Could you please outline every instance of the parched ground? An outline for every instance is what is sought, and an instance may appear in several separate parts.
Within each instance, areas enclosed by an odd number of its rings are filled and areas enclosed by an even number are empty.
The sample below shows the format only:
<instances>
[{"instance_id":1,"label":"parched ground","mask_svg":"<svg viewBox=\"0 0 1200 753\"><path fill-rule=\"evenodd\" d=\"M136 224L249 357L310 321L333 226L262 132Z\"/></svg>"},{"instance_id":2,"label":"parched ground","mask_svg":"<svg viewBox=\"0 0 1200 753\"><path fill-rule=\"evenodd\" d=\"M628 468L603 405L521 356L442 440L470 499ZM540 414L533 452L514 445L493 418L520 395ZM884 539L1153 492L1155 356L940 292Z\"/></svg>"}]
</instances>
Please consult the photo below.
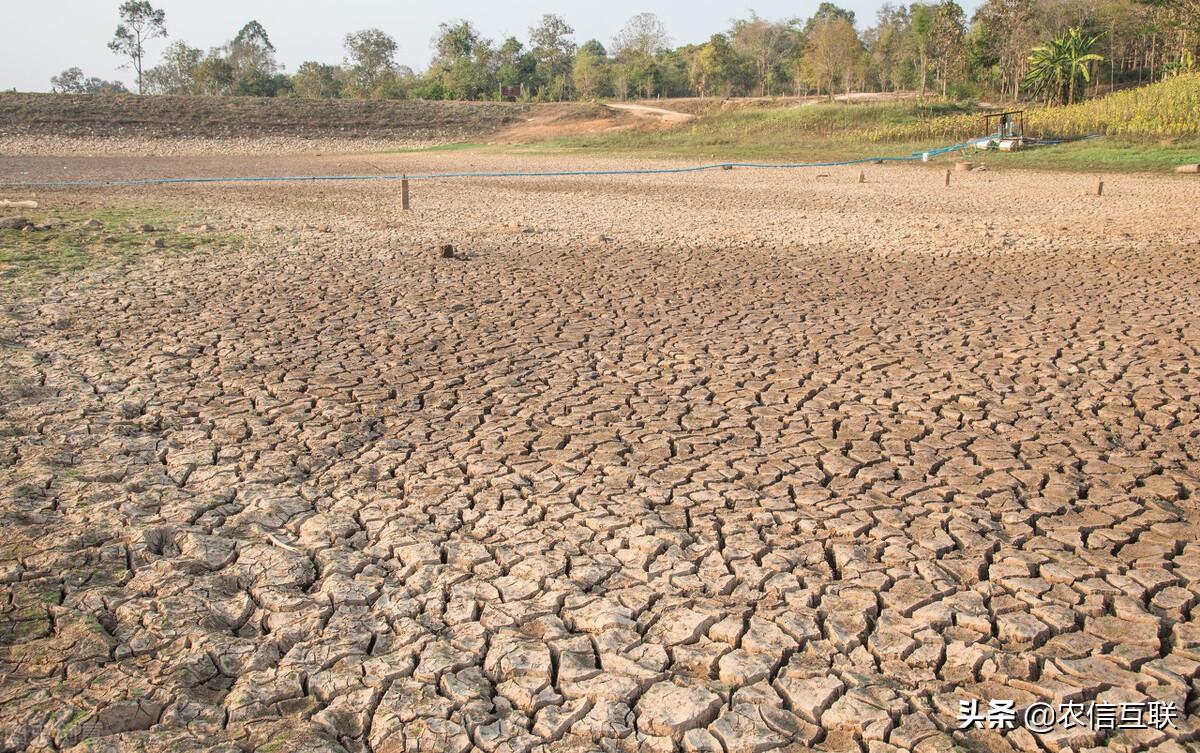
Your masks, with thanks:
<instances>
[{"instance_id":1,"label":"parched ground","mask_svg":"<svg viewBox=\"0 0 1200 753\"><path fill-rule=\"evenodd\" d=\"M123 273L110 266L7 297L0 349L0 750L523 751L832 751L1189 750L1197 748L1200 570L1197 520L1200 339L1200 182L1188 177L1114 177L1095 198L1090 177L1010 172L957 173L947 189L939 169L869 166L860 185L858 169L416 182L405 214L395 182L295 183L40 190L44 207L169 206L248 239L246 250L148 257ZM0 159L0 181L71 177L347 173L615 166L589 160L452 155L244 159ZM957 730L961 701L1175 705L1178 717L1146 729Z\"/></svg>"}]
</instances>

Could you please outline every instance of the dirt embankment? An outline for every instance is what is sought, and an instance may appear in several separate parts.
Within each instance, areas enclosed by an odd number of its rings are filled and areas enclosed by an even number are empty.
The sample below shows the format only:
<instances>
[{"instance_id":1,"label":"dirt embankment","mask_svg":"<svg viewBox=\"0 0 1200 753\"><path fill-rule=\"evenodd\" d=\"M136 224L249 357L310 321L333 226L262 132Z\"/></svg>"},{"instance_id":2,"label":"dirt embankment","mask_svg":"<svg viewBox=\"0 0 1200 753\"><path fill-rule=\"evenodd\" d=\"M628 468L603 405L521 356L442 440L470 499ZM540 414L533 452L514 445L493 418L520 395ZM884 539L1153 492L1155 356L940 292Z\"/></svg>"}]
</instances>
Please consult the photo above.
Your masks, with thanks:
<instances>
[{"instance_id":1,"label":"dirt embankment","mask_svg":"<svg viewBox=\"0 0 1200 753\"><path fill-rule=\"evenodd\" d=\"M608 106L594 102L538 103L319 100L115 95L65 95L4 93L0 95L0 155L31 156L77 155L178 156L203 155L262 155L288 153L385 151L423 148L461 142L535 143L565 136L616 129L660 127L691 118L687 114L657 109L647 118L648 108L637 105Z\"/></svg>"},{"instance_id":2,"label":"dirt embankment","mask_svg":"<svg viewBox=\"0 0 1200 753\"><path fill-rule=\"evenodd\" d=\"M199 138L273 136L359 138L397 137L440 140L493 132L525 118L532 106L516 103L276 99L236 97L204 97L100 95L0 94L0 133L97 137L122 136Z\"/></svg>"},{"instance_id":3,"label":"dirt embankment","mask_svg":"<svg viewBox=\"0 0 1200 753\"><path fill-rule=\"evenodd\" d=\"M111 154L146 154L147 149L159 155L214 154L268 154L310 152L376 151L419 148L464 141L485 140L501 131L508 132L534 121L560 124L605 117L605 109L593 104L529 105L524 103L320 100L114 95L65 95L0 93L0 155Z\"/></svg>"}]
</instances>

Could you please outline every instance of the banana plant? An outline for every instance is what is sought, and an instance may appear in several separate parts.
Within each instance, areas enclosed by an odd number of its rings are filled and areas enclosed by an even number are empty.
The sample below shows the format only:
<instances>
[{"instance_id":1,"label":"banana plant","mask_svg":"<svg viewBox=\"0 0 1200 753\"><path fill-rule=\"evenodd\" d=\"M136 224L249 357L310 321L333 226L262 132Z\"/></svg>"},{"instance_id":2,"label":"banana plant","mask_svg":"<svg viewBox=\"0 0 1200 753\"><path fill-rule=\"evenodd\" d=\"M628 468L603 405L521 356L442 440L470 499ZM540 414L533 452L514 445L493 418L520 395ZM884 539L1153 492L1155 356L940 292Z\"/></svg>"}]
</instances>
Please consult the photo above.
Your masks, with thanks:
<instances>
[{"instance_id":1,"label":"banana plant","mask_svg":"<svg viewBox=\"0 0 1200 753\"><path fill-rule=\"evenodd\" d=\"M1033 92L1034 96L1045 96L1048 105L1075 103L1077 96L1077 86L1080 79L1090 83L1090 70L1088 63L1102 61L1103 57L1091 52L1094 44L1105 35L1084 36L1078 27L1073 27L1032 50L1029 60L1030 66L1025 83Z\"/></svg>"}]
</instances>

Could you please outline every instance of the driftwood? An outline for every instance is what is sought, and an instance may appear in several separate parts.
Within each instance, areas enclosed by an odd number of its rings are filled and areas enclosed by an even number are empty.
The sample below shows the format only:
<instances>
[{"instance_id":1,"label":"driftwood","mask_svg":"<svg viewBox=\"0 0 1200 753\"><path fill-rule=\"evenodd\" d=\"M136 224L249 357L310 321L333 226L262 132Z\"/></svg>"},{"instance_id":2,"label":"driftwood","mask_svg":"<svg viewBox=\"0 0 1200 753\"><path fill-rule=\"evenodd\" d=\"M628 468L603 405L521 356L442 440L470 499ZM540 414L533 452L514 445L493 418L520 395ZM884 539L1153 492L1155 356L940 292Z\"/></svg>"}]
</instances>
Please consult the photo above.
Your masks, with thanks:
<instances>
[{"instance_id":1,"label":"driftwood","mask_svg":"<svg viewBox=\"0 0 1200 753\"><path fill-rule=\"evenodd\" d=\"M38 208L38 203L35 201L20 201L0 200L0 207L26 208L33 209Z\"/></svg>"},{"instance_id":2,"label":"driftwood","mask_svg":"<svg viewBox=\"0 0 1200 753\"><path fill-rule=\"evenodd\" d=\"M1176 173L1200 173L1200 164L1192 164L1188 165L1183 165L1176 168Z\"/></svg>"}]
</instances>

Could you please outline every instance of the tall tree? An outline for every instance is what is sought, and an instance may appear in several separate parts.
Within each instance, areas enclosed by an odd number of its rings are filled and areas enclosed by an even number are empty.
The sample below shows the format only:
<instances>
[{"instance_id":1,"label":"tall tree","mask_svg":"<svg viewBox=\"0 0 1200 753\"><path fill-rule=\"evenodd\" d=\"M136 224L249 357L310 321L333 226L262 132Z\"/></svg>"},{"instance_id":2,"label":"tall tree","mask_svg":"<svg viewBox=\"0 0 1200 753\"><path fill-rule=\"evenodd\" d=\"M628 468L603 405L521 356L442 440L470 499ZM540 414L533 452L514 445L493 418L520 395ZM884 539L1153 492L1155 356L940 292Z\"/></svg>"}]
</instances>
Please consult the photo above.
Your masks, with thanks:
<instances>
[{"instance_id":1,"label":"tall tree","mask_svg":"<svg viewBox=\"0 0 1200 753\"><path fill-rule=\"evenodd\" d=\"M832 2L822 1L814 13L807 21L804 28L805 36L810 35L817 26L825 22L836 20L846 20L852 27L857 22L854 11L843 9Z\"/></svg>"},{"instance_id":2,"label":"tall tree","mask_svg":"<svg viewBox=\"0 0 1200 753\"><path fill-rule=\"evenodd\" d=\"M809 36L809 43L804 55L804 66L808 79L817 84L818 92L825 91L832 96L836 88L843 88L849 93L863 54L861 42L853 25L844 18L833 18L816 23Z\"/></svg>"},{"instance_id":3,"label":"tall tree","mask_svg":"<svg viewBox=\"0 0 1200 753\"><path fill-rule=\"evenodd\" d=\"M467 20L440 23L439 30L431 42L436 52L428 76L440 78L446 98L471 100L494 95L494 90L497 56L491 40L484 38L475 26Z\"/></svg>"},{"instance_id":4,"label":"tall tree","mask_svg":"<svg viewBox=\"0 0 1200 753\"><path fill-rule=\"evenodd\" d=\"M230 54L231 62L239 72L248 72L252 70L258 70L270 75L276 73L279 68L275 58L276 49L270 40L265 28L256 20L252 20L241 29L230 44Z\"/></svg>"},{"instance_id":5,"label":"tall tree","mask_svg":"<svg viewBox=\"0 0 1200 753\"><path fill-rule=\"evenodd\" d=\"M876 26L868 31L870 58L870 71L882 92L910 86L913 67L911 55L907 54L906 38L911 24L911 17L908 8L886 3L878 9Z\"/></svg>"},{"instance_id":6,"label":"tall tree","mask_svg":"<svg viewBox=\"0 0 1200 753\"><path fill-rule=\"evenodd\" d=\"M574 61L572 74L573 82L577 95L582 98L591 98L603 96L610 91L610 73L607 52L602 43L593 39L583 44L579 49Z\"/></svg>"},{"instance_id":7,"label":"tall tree","mask_svg":"<svg viewBox=\"0 0 1200 753\"><path fill-rule=\"evenodd\" d=\"M139 95L143 93L143 62L145 55L145 45L148 41L166 36L165 19L165 12L154 8L145 0L128 0L119 7L118 11L121 22L116 29L113 38L107 46L116 54L129 58L136 71Z\"/></svg>"},{"instance_id":8,"label":"tall tree","mask_svg":"<svg viewBox=\"0 0 1200 753\"><path fill-rule=\"evenodd\" d=\"M540 21L529 29L532 52L542 73L542 80L550 87L556 99L566 99L571 82L572 65L576 50L576 45L572 38L574 30L562 17L554 14L545 14Z\"/></svg>"},{"instance_id":9,"label":"tall tree","mask_svg":"<svg viewBox=\"0 0 1200 753\"><path fill-rule=\"evenodd\" d=\"M973 20L982 37L989 45L998 67L1000 96L1015 100L1019 98L1027 64L1027 56L1036 39L1033 26L1035 5L1032 0L986 0L976 12Z\"/></svg>"},{"instance_id":10,"label":"tall tree","mask_svg":"<svg viewBox=\"0 0 1200 753\"><path fill-rule=\"evenodd\" d=\"M947 96L950 71L962 60L965 31L965 12L954 0L942 0L934 9L929 39L935 63L936 75L941 84L943 98Z\"/></svg>"},{"instance_id":11,"label":"tall tree","mask_svg":"<svg viewBox=\"0 0 1200 753\"><path fill-rule=\"evenodd\" d=\"M306 61L298 67L293 78L295 96L306 99L330 99L340 96L342 85L342 71L336 66L323 64L313 61Z\"/></svg>"},{"instance_id":12,"label":"tall tree","mask_svg":"<svg viewBox=\"0 0 1200 753\"><path fill-rule=\"evenodd\" d=\"M714 34L699 52L693 84L698 90L701 97L713 95L728 96L740 77L742 59L725 34Z\"/></svg>"},{"instance_id":13,"label":"tall tree","mask_svg":"<svg viewBox=\"0 0 1200 753\"><path fill-rule=\"evenodd\" d=\"M614 81L618 96L625 99L632 90L648 97L654 93L656 84L656 59L667 47L670 41L665 28L658 16L652 13L641 13L631 18L614 40L613 49L617 62Z\"/></svg>"},{"instance_id":14,"label":"tall tree","mask_svg":"<svg viewBox=\"0 0 1200 753\"><path fill-rule=\"evenodd\" d=\"M352 68L351 72L357 93L361 96L369 97L374 95L383 74L394 67L394 57L399 47L393 37L378 29L368 29L345 35L344 43Z\"/></svg>"},{"instance_id":15,"label":"tall tree","mask_svg":"<svg viewBox=\"0 0 1200 753\"><path fill-rule=\"evenodd\" d=\"M665 50L670 41L662 21L654 13L640 13L629 20L614 40L613 49L616 56L637 56L653 58Z\"/></svg>"},{"instance_id":16,"label":"tall tree","mask_svg":"<svg viewBox=\"0 0 1200 753\"><path fill-rule=\"evenodd\" d=\"M917 61L920 84L919 97L924 98L927 89L930 54L934 24L934 11L930 6L923 4L913 4L912 9L912 20L910 26L910 37Z\"/></svg>"},{"instance_id":17,"label":"tall tree","mask_svg":"<svg viewBox=\"0 0 1200 753\"><path fill-rule=\"evenodd\" d=\"M152 93L182 95L195 93L195 74L204 57L202 50L189 46L185 41L176 41L167 46L163 53L161 63L145 72L147 89Z\"/></svg>"},{"instance_id":18,"label":"tall tree","mask_svg":"<svg viewBox=\"0 0 1200 753\"><path fill-rule=\"evenodd\" d=\"M760 96L770 96L776 65L788 50L789 44L795 41L790 33L797 22L789 21L773 22L760 17L752 10L749 19L741 19L734 22L731 35L734 45L754 60L756 65Z\"/></svg>"}]
</instances>

